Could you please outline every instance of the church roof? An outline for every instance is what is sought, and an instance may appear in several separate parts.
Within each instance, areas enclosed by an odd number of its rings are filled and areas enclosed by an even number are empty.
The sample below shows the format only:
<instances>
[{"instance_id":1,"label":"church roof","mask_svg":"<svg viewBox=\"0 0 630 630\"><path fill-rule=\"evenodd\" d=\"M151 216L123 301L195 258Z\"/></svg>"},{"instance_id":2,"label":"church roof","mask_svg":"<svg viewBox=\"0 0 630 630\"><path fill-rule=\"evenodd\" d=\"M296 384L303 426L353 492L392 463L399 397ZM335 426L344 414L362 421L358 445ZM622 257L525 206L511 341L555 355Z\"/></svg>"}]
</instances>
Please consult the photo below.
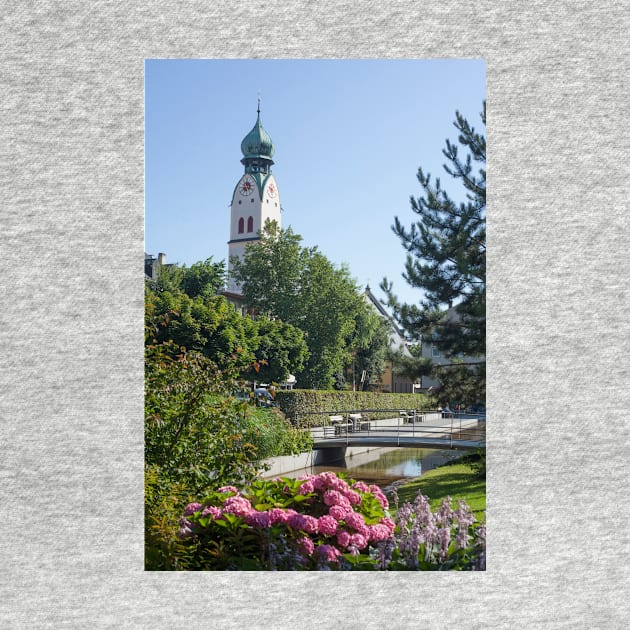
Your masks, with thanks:
<instances>
[{"instance_id":1,"label":"church roof","mask_svg":"<svg viewBox=\"0 0 630 630\"><path fill-rule=\"evenodd\" d=\"M241 144L241 150L245 159L252 158L259 158L272 159L274 152L274 145L269 135L262 126L260 118L260 109L258 109L257 119L256 123L250 132L246 135Z\"/></svg>"}]
</instances>

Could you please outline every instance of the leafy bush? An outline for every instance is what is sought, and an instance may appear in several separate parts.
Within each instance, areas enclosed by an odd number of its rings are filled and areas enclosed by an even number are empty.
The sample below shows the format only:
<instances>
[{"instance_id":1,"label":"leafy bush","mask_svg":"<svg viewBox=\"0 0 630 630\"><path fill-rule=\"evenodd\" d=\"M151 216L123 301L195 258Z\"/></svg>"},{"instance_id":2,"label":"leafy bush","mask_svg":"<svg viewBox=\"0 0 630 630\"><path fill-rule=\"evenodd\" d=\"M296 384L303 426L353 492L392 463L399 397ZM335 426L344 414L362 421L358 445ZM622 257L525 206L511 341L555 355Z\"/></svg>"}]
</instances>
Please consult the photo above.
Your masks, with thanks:
<instances>
[{"instance_id":1,"label":"leafy bush","mask_svg":"<svg viewBox=\"0 0 630 630\"><path fill-rule=\"evenodd\" d=\"M257 408L250 405L246 420L246 431L247 441L254 446L256 459L260 460L283 455L296 455L311 450L313 439L308 431L295 428L287 421L282 413L277 409Z\"/></svg>"},{"instance_id":2,"label":"leafy bush","mask_svg":"<svg viewBox=\"0 0 630 630\"><path fill-rule=\"evenodd\" d=\"M322 412L328 412L373 409L415 409L419 411L427 410L431 407L431 403L425 395L417 394L335 391L290 390L276 392L276 397L279 407L293 424L303 427L317 426L321 423L322 417L315 414ZM382 414L374 413L372 418L386 417L391 416L391 412Z\"/></svg>"},{"instance_id":3,"label":"leafy bush","mask_svg":"<svg viewBox=\"0 0 630 630\"><path fill-rule=\"evenodd\" d=\"M427 497L419 495L412 505L407 503L397 510L395 521L389 516L387 499L378 486L345 480L330 471L294 480L284 478L271 481L257 480L241 491L231 485L206 495L202 503L194 502L187 506L180 520L179 536L186 547L185 559L179 567L198 570L485 570L485 526L475 525L475 519L463 500L454 511L448 497L434 514L430 511Z\"/></svg>"},{"instance_id":4,"label":"leafy bush","mask_svg":"<svg viewBox=\"0 0 630 630\"><path fill-rule=\"evenodd\" d=\"M228 370L219 370L214 363L199 353L180 351L173 343L146 346L145 354L145 465L158 469L162 480L182 484L193 494L228 483L247 481L256 476L255 447L247 440L245 419L247 403L238 403L222 394L231 387L234 379Z\"/></svg>"}]
</instances>

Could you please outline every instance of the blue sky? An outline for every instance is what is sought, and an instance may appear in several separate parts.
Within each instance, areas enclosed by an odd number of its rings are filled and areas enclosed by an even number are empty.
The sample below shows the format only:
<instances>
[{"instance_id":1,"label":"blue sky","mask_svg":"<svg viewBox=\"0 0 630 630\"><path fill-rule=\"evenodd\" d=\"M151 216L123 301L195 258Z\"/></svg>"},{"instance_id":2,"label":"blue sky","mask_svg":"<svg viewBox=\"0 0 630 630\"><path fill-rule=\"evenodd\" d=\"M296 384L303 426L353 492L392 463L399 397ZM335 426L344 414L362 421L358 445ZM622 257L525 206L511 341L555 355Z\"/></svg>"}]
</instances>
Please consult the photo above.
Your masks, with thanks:
<instances>
[{"instance_id":1,"label":"blue sky","mask_svg":"<svg viewBox=\"0 0 630 630\"><path fill-rule=\"evenodd\" d=\"M290 226L303 237L303 246L317 246L334 264L346 263L361 287L368 283L378 297L383 297L378 285L384 276L394 281L395 292L406 302L419 302L421 292L408 286L401 276L406 253L390 228L396 215L408 226L415 218L408 198L421 194L416 175L419 166L440 179L455 199L459 194L442 167L445 138L455 140L454 115L457 109L478 129L482 127L479 115L485 95L485 62L481 60L147 60L145 68L145 251L152 254L164 251L168 262L192 264L212 256L215 261L227 259L231 194L242 173L240 142L256 122L257 97L261 97L261 122L275 144L273 173L277 181L283 210L282 227Z\"/></svg>"}]
</instances>

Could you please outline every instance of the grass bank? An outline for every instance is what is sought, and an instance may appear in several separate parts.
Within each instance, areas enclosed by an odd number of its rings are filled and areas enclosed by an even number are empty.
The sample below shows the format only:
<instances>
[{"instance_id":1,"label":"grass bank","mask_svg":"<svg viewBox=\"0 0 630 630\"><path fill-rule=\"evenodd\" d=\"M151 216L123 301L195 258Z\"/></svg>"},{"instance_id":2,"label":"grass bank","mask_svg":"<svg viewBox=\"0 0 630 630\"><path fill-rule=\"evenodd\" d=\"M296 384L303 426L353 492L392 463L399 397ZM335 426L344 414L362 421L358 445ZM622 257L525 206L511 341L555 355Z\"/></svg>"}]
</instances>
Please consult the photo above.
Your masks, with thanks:
<instances>
[{"instance_id":1,"label":"grass bank","mask_svg":"<svg viewBox=\"0 0 630 630\"><path fill-rule=\"evenodd\" d=\"M413 502L419 492L428 497L433 511L439 507L443 498L450 495L455 505L457 499L464 499L471 508L479 521L485 521L486 495L486 484L485 473L482 477L478 472L479 455L471 454L453 462L448 463L432 470L413 480L396 487L400 505L406 502Z\"/></svg>"}]
</instances>

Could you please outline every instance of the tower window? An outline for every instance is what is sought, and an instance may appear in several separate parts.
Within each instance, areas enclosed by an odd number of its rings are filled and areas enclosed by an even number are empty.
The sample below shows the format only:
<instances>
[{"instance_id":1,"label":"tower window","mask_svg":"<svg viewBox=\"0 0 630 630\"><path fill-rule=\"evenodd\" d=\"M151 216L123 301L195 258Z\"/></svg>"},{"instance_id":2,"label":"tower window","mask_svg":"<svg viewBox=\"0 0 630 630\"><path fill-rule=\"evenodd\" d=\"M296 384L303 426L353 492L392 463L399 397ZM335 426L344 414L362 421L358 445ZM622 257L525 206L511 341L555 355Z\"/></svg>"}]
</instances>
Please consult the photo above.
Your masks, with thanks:
<instances>
[{"instance_id":1,"label":"tower window","mask_svg":"<svg viewBox=\"0 0 630 630\"><path fill-rule=\"evenodd\" d=\"M247 228L247 232L253 232L253 217L250 216L248 219Z\"/></svg>"},{"instance_id":2,"label":"tower window","mask_svg":"<svg viewBox=\"0 0 630 630\"><path fill-rule=\"evenodd\" d=\"M239 219L238 226L238 233L241 234L244 232L244 220L242 217Z\"/></svg>"},{"instance_id":3,"label":"tower window","mask_svg":"<svg viewBox=\"0 0 630 630\"><path fill-rule=\"evenodd\" d=\"M252 198L251 201L251 203L254 203L254 198Z\"/></svg>"}]
</instances>

